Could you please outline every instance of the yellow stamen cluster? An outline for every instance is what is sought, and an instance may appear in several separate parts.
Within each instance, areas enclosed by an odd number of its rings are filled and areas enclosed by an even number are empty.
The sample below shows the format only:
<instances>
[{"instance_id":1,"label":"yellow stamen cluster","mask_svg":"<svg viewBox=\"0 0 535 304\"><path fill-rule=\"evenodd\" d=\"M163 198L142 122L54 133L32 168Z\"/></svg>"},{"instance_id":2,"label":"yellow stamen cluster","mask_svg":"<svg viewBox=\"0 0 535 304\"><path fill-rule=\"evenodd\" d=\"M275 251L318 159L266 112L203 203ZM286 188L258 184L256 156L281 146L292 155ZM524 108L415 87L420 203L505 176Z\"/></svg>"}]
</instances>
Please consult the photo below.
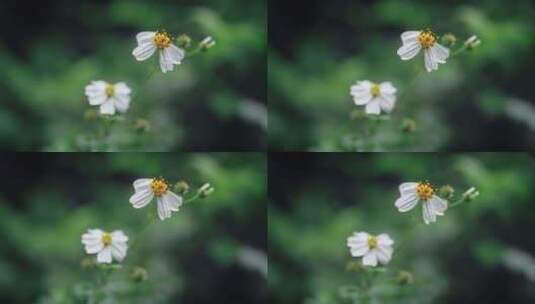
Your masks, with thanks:
<instances>
[{"instance_id":1,"label":"yellow stamen cluster","mask_svg":"<svg viewBox=\"0 0 535 304\"><path fill-rule=\"evenodd\" d=\"M154 178L151 183L151 185L150 185L153 192L156 196L161 196L165 194L168 190L168 186L169 187L166 181L162 178Z\"/></svg>"},{"instance_id":2,"label":"yellow stamen cluster","mask_svg":"<svg viewBox=\"0 0 535 304\"><path fill-rule=\"evenodd\" d=\"M166 48L170 45L172 40L169 34L165 31L160 31L156 33L154 37L154 42L158 48Z\"/></svg>"},{"instance_id":3,"label":"yellow stamen cluster","mask_svg":"<svg viewBox=\"0 0 535 304\"><path fill-rule=\"evenodd\" d=\"M371 249L373 249L377 247L378 245L378 241L377 237L373 236L369 236L368 239L367 244L368 242L368 247Z\"/></svg>"},{"instance_id":4,"label":"yellow stamen cluster","mask_svg":"<svg viewBox=\"0 0 535 304\"><path fill-rule=\"evenodd\" d=\"M419 34L417 38L419 43L420 43L423 48L428 48L432 47L435 43L437 39L433 32L429 30L424 30Z\"/></svg>"},{"instance_id":5,"label":"yellow stamen cluster","mask_svg":"<svg viewBox=\"0 0 535 304\"><path fill-rule=\"evenodd\" d=\"M106 246L110 246L112 242L112 237L110 233L105 233L107 232L103 233L102 238L101 240L105 247Z\"/></svg>"},{"instance_id":6,"label":"yellow stamen cluster","mask_svg":"<svg viewBox=\"0 0 535 304\"><path fill-rule=\"evenodd\" d=\"M107 96L110 97L114 96L115 92L115 90L114 85L110 84L107 84L105 91Z\"/></svg>"},{"instance_id":7,"label":"yellow stamen cluster","mask_svg":"<svg viewBox=\"0 0 535 304\"><path fill-rule=\"evenodd\" d=\"M431 199L434 194L434 190L431 184L427 182L422 182L417 185L416 190L417 196L422 200L426 201L430 199Z\"/></svg>"},{"instance_id":8,"label":"yellow stamen cluster","mask_svg":"<svg viewBox=\"0 0 535 304\"><path fill-rule=\"evenodd\" d=\"M377 84L372 84L372 86L370 90L371 95L374 97L378 97L380 94L380 86Z\"/></svg>"}]
</instances>

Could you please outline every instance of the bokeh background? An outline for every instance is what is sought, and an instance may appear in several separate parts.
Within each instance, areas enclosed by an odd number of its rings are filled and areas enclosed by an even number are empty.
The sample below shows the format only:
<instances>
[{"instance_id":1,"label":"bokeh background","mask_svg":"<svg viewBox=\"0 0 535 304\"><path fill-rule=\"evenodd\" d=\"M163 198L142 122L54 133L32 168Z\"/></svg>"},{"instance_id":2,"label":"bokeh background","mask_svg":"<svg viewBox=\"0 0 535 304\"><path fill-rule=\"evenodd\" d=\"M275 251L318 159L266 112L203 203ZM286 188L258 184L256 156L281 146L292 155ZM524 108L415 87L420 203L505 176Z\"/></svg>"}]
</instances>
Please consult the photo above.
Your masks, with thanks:
<instances>
[{"instance_id":1,"label":"bokeh background","mask_svg":"<svg viewBox=\"0 0 535 304\"><path fill-rule=\"evenodd\" d=\"M330 1L297 1L270 0L269 5L269 57L268 90L270 110L269 121L269 143L273 150L299 150L342 151L356 149L370 151L432 151L437 150L474 151L529 150L535 148L535 94L532 88L531 74L535 66L535 43L534 2L529 0L508 1L498 0L464 1L419 1L397 0L363 1L336 0ZM424 63L421 53L414 60L402 62L396 52L401 45L400 35L404 30L431 28L438 34L453 33L459 38L454 50L474 33L483 41L477 49L453 58L434 72L421 75L414 81L416 70L423 70ZM377 82L390 80L404 94L398 102L389 121L381 123L372 141L357 145L354 138L367 122L361 119L350 120L350 113L357 108L349 94L350 88L356 81L365 79ZM408 135L400 132L400 126L406 117L416 121L416 131Z\"/></svg>"},{"instance_id":2,"label":"bokeh background","mask_svg":"<svg viewBox=\"0 0 535 304\"><path fill-rule=\"evenodd\" d=\"M5 0L0 5L0 116L0 149L32 151L42 150L63 151L94 150L90 136L97 132L99 126L87 111L90 107L84 94L84 87L92 81L102 79L112 83L125 81L137 96L132 102L124 123L116 124L106 145L97 150L146 151L202 151L259 150L266 145L264 136L267 125L265 89L266 69L266 4L265 0L245 1L192 0L176 1L113 0L47 1L27 3L11 0ZM162 28L176 36L187 33L197 42L210 35L218 42L215 48L186 60L171 73L164 74L159 71L147 81L147 75L157 61L137 62L131 53L136 46L135 35L139 32ZM141 135L133 131L137 117L150 121L151 131Z\"/></svg>"},{"instance_id":3,"label":"bokeh background","mask_svg":"<svg viewBox=\"0 0 535 304\"><path fill-rule=\"evenodd\" d=\"M125 268L112 274L107 287L115 296L99 303L213 303L215 298L219 303L267 303L266 177L265 158L262 154L154 154L83 154L44 155L39 154L3 154L0 167L5 174L0 179L0 303L41 303L59 304L87 303L86 291L88 284L95 282L95 270L81 267L80 263L86 256L81 243L81 236L89 228L101 228L108 231L122 229L130 238L131 248L123 264ZM163 176L170 182L183 178L190 183L192 192L204 182L209 182L217 189L210 196L187 204L170 219L163 221L158 220L147 226L148 216L156 210L155 202L142 209L133 209L127 200L133 193L132 182L139 177ZM143 266L148 272L148 281L134 284L129 275L133 266Z\"/></svg>"},{"instance_id":4,"label":"bokeh background","mask_svg":"<svg viewBox=\"0 0 535 304\"><path fill-rule=\"evenodd\" d=\"M535 227L535 207L533 203L535 175L534 155L509 153L429 154L357 154L311 153L305 154L272 154L269 160L269 192L270 201L268 221L269 247L269 303L292 304L381 303L535 303L535 240L532 233ZM346 271L348 261L359 261L350 257L345 239L355 231L367 231L372 234L387 233L402 247L395 251L386 273L380 273L379 280L370 291L376 295L375 302L357 302L348 290L358 285L362 272ZM447 183L454 187L457 196L472 185L478 188L481 194L477 199L449 210L432 225L423 224L420 205L408 213L399 213L394 206L400 182L426 180L438 187ZM414 284L402 286L396 284L397 271L402 269L410 271L414 279Z\"/></svg>"}]
</instances>

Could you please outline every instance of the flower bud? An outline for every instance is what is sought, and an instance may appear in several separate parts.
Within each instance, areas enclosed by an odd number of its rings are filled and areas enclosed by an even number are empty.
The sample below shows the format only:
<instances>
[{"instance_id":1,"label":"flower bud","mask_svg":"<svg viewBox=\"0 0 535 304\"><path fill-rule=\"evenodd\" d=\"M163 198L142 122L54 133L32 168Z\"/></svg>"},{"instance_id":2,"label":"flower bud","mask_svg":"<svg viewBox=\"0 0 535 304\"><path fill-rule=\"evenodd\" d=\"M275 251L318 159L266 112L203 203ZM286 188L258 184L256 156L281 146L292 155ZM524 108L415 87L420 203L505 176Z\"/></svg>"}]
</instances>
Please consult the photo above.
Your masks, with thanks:
<instances>
[{"instance_id":1,"label":"flower bud","mask_svg":"<svg viewBox=\"0 0 535 304\"><path fill-rule=\"evenodd\" d=\"M200 42L199 46L201 50L202 51L206 51L214 46L215 46L216 42L211 36L209 36L205 38Z\"/></svg>"},{"instance_id":2,"label":"flower bud","mask_svg":"<svg viewBox=\"0 0 535 304\"><path fill-rule=\"evenodd\" d=\"M400 270L398 273L396 278L396 282L400 285L408 285L413 283L414 282L414 278L411 272L404 270Z\"/></svg>"},{"instance_id":3,"label":"flower bud","mask_svg":"<svg viewBox=\"0 0 535 304\"><path fill-rule=\"evenodd\" d=\"M148 280L148 273L145 268L139 267L135 267L130 274L130 276L131 280L137 283L139 283Z\"/></svg>"},{"instance_id":4,"label":"flower bud","mask_svg":"<svg viewBox=\"0 0 535 304\"><path fill-rule=\"evenodd\" d=\"M479 192L475 187L471 187L462 194L462 197L464 201L468 202L473 200L478 197L480 193Z\"/></svg>"},{"instance_id":5,"label":"flower bud","mask_svg":"<svg viewBox=\"0 0 535 304\"><path fill-rule=\"evenodd\" d=\"M444 34L441 38L441 43L445 45L446 46L451 47L455 45L457 40L456 36L455 35L451 33L446 33L448 34Z\"/></svg>"},{"instance_id":6,"label":"flower bud","mask_svg":"<svg viewBox=\"0 0 535 304\"><path fill-rule=\"evenodd\" d=\"M465 47L469 50L471 50L475 48L481 44L481 40L475 35L472 35L471 37L467 39L464 43Z\"/></svg>"},{"instance_id":7,"label":"flower bud","mask_svg":"<svg viewBox=\"0 0 535 304\"><path fill-rule=\"evenodd\" d=\"M175 184L174 189L177 194L181 194L181 195L185 194L189 191L190 187L188 183L186 181L182 180L180 181L179 181Z\"/></svg>"},{"instance_id":8,"label":"flower bud","mask_svg":"<svg viewBox=\"0 0 535 304\"><path fill-rule=\"evenodd\" d=\"M150 131L151 125L149 121L145 119L141 118L137 118L135 122L134 127L135 130L140 133L145 133Z\"/></svg>"},{"instance_id":9,"label":"flower bud","mask_svg":"<svg viewBox=\"0 0 535 304\"><path fill-rule=\"evenodd\" d=\"M451 199L453 196L455 191L453 187L449 185L445 185L440 188L439 192L441 196L447 199Z\"/></svg>"},{"instance_id":10,"label":"flower bud","mask_svg":"<svg viewBox=\"0 0 535 304\"><path fill-rule=\"evenodd\" d=\"M416 127L416 122L412 119L407 118L403 119L401 126L401 130L405 133L411 133L415 131Z\"/></svg>"},{"instance_id":11,"label":"flower bud","mask_svg":"<svg viewBox=\"0 0 535 304\"><path fill-rule=\"evenodd\" d=\"M185 49L190 47L191 45L192 40L188 35L184 34L183 34L176 38L177 46L184 49Z\"/></svg>"},{"instance_id":12,"label":"flower bud","mask_svg":"<svg viewBox=\"0 0 535 304\"><path fill-rule=\"evenodd\" d=\"M198 194L199 194L201 198L204 198L208 196L215 190L214 187L210 186L212 185L208 183L203 184L198 190Z\"/></svg>"}]
</instances>

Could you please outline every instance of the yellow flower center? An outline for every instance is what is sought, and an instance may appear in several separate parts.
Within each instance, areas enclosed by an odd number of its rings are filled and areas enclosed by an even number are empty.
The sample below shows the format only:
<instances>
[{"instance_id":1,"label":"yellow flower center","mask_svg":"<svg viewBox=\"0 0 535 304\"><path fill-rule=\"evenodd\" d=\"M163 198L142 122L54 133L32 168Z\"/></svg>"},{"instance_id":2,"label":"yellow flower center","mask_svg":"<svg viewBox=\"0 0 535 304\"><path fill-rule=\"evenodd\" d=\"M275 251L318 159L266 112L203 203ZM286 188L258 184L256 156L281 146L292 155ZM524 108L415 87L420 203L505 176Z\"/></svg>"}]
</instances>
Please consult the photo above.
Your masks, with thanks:
<instances>
[{"instance_id":1,"label":"yellow flower center","mask_svg":"<svg viewBox=\"0 0 535 304\"><path fill-rule=\"evenodd\" d=\"M435 43L437 39L433 32L429 30L423 30L418 36L418 41L421 45L424 48L428 48L432 47Z\"/></svg>"},{"instance_id":2,"label":"yellow flower center","mask_svg":"<svg viewBox=\"0 0 535 304\"><path fill-rule=\"evenodd\" d=\"M172 40L168 33L164 31L160 31L156 33L154 37L154 42L158 48L166 48L171 44L171 40Z\"/></svg>"},{"instance_id":3,"label":"yellow flower center","mask_svg":"<svg viewBox=\"0 0 535 304\"><path fill-rule=\"evenodd\" d=\"M380 86L377 84L372 84L372 86L370 90L371 95L374 97L376 97L380 95Z\"/></svg>"},{"instance_id":4,"label":"yellow flower center","mask_svg":"<svg viewBox=\"0 0 535 304\"><path fill-rule=\"evenodd\" d=\"M112 237L110 233L105 233L107 232L103 233L102 238L101 240L105 247L106 246L110 246L112 242Z\"/></svg>"},{"instance_id":5,"label":"yellow flower center","mask_svg":"<svg viewBox=\"0 0 535 304\"><path fill-rule=\"evenodd\" d=\"M115 90L114 86L111 84L107 84L105 91L107 96L110 97L114 96Z\"/></svg>"},{"instance_id":6,"label":"yellow flower center","mask_svg":"<svg viewBox=\"0 0 535 304\"><path fill-rule=\"evenodd\" d=\"M154 178L151 183L151 187L153 192L156 196L161 196L166 193L168 189L168 185L164 179L162 178Z\"/></svg>"},{"instance_id":7,"label":"yellow flower center","mask_svg":"<svg viewBox=\"0 0 535 304\"><path fill-rule=\"evenodd\" d=\"M378 241L377 237L373 236L369 236L368 239L368 245L370 249L373 249L377 247L378 245Z\"/></svg>"},{"instance_id":8,"label":"yellow flower center","mask_svg":"<svg viewBox=\"0 0 535 304\"><path fill-rule=\"evenodd\" d=\"M431 184L427 182L422 182L417 185L416 190L417 195L420 199L425 201L430 200L434 193L434 190Z\"/></svg>"}]
</instances>

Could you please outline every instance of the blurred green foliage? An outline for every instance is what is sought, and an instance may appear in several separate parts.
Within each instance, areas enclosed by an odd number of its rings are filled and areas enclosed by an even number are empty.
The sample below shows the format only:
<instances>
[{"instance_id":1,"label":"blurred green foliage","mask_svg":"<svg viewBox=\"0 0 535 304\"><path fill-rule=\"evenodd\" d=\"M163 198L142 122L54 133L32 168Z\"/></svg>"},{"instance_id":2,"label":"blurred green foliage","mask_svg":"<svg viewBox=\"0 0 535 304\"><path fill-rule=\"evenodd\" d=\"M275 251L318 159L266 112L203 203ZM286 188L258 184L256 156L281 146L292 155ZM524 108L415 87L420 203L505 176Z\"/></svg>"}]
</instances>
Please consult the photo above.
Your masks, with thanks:
<instances>
[{"instance_id":1,"label":"blurred green foliage","mask_svg":"<svg viewBox=\"0 0 535 304\"><path fill-rule=\"evenodd\" d=\"M535 299L533 288L535 281L535 241L532 236L535 220L535 207L532 202L535 195L535 161L531 155L510 153L458 154L332 154L317 153L311 154L279 154L270 158L269 183L270 202L268 220L270 270L269 277L269 303L369 303L358 300L359 281L366 272L345 270L349 261L361 262L351 257L345 241L354 231L366 231L373 234L388 233L396 243L392 261L371 286L370 291L377 303L532 303ZM472 185L482 193L477 199L450 209L433 224L424 225L420 205L407 213L399 213L394 206L400 182L428 180L438 188L450 184L458 197ZM410 272L414 281L411 285L397 285L401 269Z\"/></svg>"},{"instance_id":2,"label":"blurred green foliage","mask_svg":"<svg viewBox=\"0 0 535 304\"><path fill-rule=\"evenodd\" d=\"M270 123L269 138L270 146L278 150L309 150L332 151L355 150L375 151L496 150L528 150L535 146L535 96L530 79L535 63L535 25L533 17L534 6L531 0L514 1L514 4L499 0L467 1L421 1L391 0L369 1L291 1L272 0L270 6L268 96L270 103ZM471 35L476 34L482 42L478 48L450 59L435 72L425 73L422 53L409 62L402 62L396 52L401 45L400 34L407 30L423 29L428 27L440 35L452 32L457 38L456 50ZM350 88L357 80L390 81L398 88L398 101L389 121L381 122L374 136L366 139L360 132L368 122L364 119L350 119L352 111L357 108L349 94ZM416 121L416 130L409 134L403 133L400 127L406 117Z\"/></svg>"},{"instance_id":3,"label":"blurred green foliage","mask_svg":"<svg viewBox=\"0 0 535 304\"><path fill-rule=\"evenodd\" d=\"M12 173L2 178L0 196L0 303L87 303L87 292L95 282L98 271L81 265L86 257L80 236L92 227L111 231L121 229L130 237L130 248L121 270L114 271L105 287L111 295L103 303L213 303L214 294L224 303L261 303L265 302L267 268L265 158L260 154L138 154L68 154L56 155L34 154L3 155L2 171ZM134 209L128 201L133 192L132 182L137 178L163 176L170 182L184 179L191 185L191 196L204 182L209 182L217 189L210 196L186 204L181 210L165 221L155 220L156 202L142 209ZM148 281L136 283L131 276L137 266L147 269Z\"/></svg>"},{"instance_id":4,"label":"blurred green foliage","mask_svg":"<svg viewBox=\"0 0 535 304\"><path fill-rule=\"evenodd\" d=\"M98 150L157 151L182 150L258 150L265 145L263 136L266 126L265 92L266 22L264 1L183 1L110 0L106 1L60 1L32 3L8 0L2 2L0 40L0 92L0 148L4 150L45 150L60 151L89 150L88 138L98 131L99 124L92 120L84 120L84 114L90 107L84 95L84 87L93 80L105 80L112 83L124 81L131 87L135 96L126 115L127 122L114 125L107 145ZM148 72L158 64L154 57L144 62L137 62L131 53L136 46L135 34L142 31L163 29L174 35L188 34L197 42L208 36L214 37L218 44L207 52L187 59L171 73L164 74L159 71L146 81ZM146 119L151 123L150 133L140 134L134 131L135 120L139 117Z\"/></svg>"}]
</instances>

